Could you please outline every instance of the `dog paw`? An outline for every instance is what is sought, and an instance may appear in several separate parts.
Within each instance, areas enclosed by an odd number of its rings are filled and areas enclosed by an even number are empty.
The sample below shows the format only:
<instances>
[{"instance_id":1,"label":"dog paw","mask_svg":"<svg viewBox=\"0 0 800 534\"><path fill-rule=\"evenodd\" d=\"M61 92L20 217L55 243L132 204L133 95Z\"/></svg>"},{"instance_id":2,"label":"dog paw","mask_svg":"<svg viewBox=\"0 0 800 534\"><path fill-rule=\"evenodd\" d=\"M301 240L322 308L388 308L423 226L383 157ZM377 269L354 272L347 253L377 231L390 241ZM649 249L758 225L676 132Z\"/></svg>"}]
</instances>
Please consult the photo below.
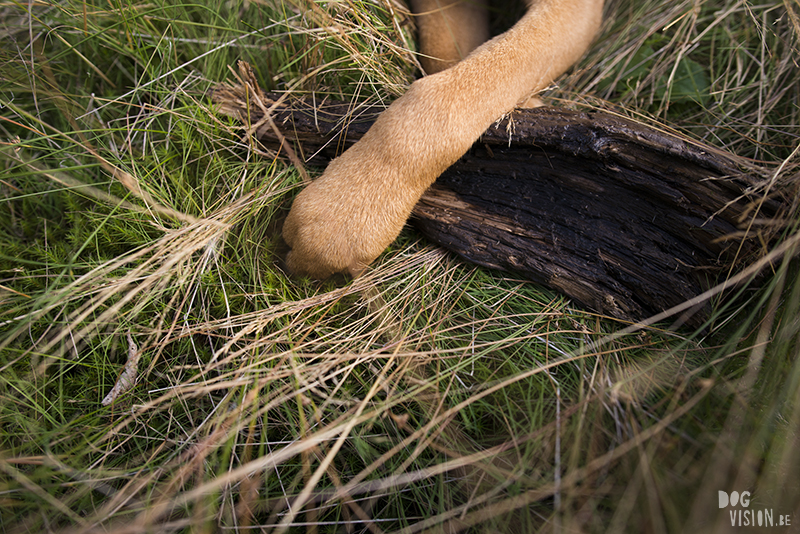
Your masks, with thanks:
<instances>
[{"instance_id":1,"label":"dog paw","mask_svg":"<svg viewBox=\"0 0 800 534\"><path fill-rule=\"evenodd\" d=\"M473 120L462 123L464 113L459 113L452 99L446 98L453 92L448 85L449 73L445 72L416 81L407 93L388 108L360 141L330 163L324 174L297 196L284 226L283 237L291 248L286 261L287 267L295 274L321 279L342 271L358 274L377 257L398 235L417 201L436 177L465 152L485 127Z\"/></svg>"},{"instance_id":2,"label":"dog paw","mask_svg":"<svg viewBox=\"0 0 800 534\"><path fill-rule=\"evenodd\" d=\"M283 228L284 239L291 249L286 258L286 265L293 274L321 279L343 271L355 276L361 273L399 234L416 200L404 200L408 195L398 189L390 171L382 170L369 158L362 160L348 153L331 163L323 175L304 189L296 198Z\"/></svg>"}]
</instances>

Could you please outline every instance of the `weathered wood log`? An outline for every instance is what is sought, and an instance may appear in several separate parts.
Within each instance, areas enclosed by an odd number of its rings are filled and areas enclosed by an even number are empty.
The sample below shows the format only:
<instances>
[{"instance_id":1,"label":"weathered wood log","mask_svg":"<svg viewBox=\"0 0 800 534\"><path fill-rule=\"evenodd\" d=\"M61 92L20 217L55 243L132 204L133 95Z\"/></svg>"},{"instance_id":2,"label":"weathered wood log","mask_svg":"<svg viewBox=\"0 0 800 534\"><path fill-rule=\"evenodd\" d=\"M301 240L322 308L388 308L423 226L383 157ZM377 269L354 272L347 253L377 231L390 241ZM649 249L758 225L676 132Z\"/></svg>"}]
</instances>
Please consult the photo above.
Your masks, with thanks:
<instances>
[{"instance_id":1,"label":"weathered wood log","mask_svg":"<svg viewBox=\"0 0 800 534\"><path fill-rule=\"evenodd\" d=\"M748 259L759 244L754 230L746 239L741 228L758 204L760 220L779 218L783 204L775 199L763 200L759 186L764 181L758 167L746 160L610 113L541 108L515 111L488 130L470 151L439 178L414 209L411 222L433 241L478 265L511 271L551 287L601 313L627 320L642 319L698 295L734 262ZM381 109L350 104L294 100L281 103L279 94L262 94L246 69L239 85L217 88L213 97L224 112L254 124L261 142L276 149L289 138L305 163L324 164L363 136ZM688 320L696 325L705 318L702 310ZM267 109L273 121L264 119Z\"/></svg>"}]
</instances>

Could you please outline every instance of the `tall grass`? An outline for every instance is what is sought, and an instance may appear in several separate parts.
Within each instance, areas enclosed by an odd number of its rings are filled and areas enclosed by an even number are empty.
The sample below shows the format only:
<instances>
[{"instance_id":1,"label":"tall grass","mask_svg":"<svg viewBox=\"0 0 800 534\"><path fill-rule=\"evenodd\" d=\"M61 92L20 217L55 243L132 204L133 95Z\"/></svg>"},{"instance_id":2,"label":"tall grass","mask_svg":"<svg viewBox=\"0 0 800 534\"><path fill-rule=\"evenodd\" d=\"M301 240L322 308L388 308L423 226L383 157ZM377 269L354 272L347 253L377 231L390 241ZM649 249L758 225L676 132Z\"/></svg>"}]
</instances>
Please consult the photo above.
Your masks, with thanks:
<instances>
[{"instance_id":1,"label":"tall grass","mask_svg":"<svg viewBox=\"0 0 800 534\"><path fill-rule=\"evenodd\" d=\"M207 93L240 58L249 62L269 89L365 102L387 102L403 92L416 73L413 20L400 3L238 1L210 4L154 1L94 5L80 1L11 3L0 7L0 495L0 531L298 531L341 532L499 531L719 532L731 530L731 510L759 510L800 522L800 446L799 282L795 255L796 219L781 220L782 242L764 242L765 264L757 283L728 290L704 330L674 332L666 322L640 329L599 317L534 284L462 263L407 230L366 275L352 282L320 284L289 279L280 268L278 227L301 183L300 173L211 107ZM544 96L550 103L611 109L688 135L758 161L769 180L768 194L782 196L796 209L800 71L797 64L800 6L795 3L617 1L609 1L601 36L583 62ZM750 508L718 506L718 491L752 493ZM125 376L131 380L106 406L102 401Z\"/></svg>"}]
</instances>

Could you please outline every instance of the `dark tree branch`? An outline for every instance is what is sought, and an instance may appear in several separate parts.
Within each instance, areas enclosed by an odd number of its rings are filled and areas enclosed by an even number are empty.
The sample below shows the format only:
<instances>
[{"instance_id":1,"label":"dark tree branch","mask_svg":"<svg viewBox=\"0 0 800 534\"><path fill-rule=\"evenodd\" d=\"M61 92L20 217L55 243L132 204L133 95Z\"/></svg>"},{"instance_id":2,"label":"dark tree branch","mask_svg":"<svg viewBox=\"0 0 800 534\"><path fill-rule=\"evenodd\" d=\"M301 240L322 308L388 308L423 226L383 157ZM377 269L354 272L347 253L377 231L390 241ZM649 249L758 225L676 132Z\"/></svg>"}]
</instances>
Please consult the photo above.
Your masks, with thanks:
<instances>
[{"instance_id":1,"label":"dark tree branch","mask_svg":"<svg viewBox=\"0 0 800 534\"><path fill-rule=\"evenodd\" d=\"M763 180L760 169L749 161L609 113L542 108L516 111L489 129L467 154L440 177L415 207L411 222L430 239L473 263L518 273L556 289L599 312L622 319L639 320L696 296L736 262L747 261L765 241L769 224L753 229L745 236L742 230L757 207L760 221L775 221L783 214L780 199L764 199L760 193ZM347 104L296 100L280 104L280 94L262 94L246 67L238 85L219 88L212 97L224 112L256 125L264 116L260 110L266 107L285 137L294 140L301 158L311 165L323 165L361 138L381 110ZM256 133L263 144L277 150L281 141L264 120ZM689 321L697 325L704 317L703 309Z\"/></svg>"}]
</instances>

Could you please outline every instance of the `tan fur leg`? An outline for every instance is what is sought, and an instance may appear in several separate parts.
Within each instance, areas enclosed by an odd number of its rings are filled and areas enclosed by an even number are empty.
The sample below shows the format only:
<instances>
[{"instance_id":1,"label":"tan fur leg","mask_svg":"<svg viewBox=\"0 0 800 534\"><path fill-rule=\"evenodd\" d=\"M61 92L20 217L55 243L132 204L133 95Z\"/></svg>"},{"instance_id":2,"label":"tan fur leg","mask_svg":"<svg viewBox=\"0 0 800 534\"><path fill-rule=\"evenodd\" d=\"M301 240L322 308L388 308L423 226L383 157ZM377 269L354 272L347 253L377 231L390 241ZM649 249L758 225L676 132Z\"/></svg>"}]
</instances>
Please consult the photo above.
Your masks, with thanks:
<instances>
[{"instance_id":1,"label":"tan fur leg","mask_svg":"<svg viewBox=\"0 0 800 534\"><path fill-rule=\"evenodd\" d=\"M538 0L512 29L478 48L465 60L448 69L416 81L409 90L383 113L362 140L332 162L323 175L298 195L284 226L284 237L291 248L286 264L293 272L323 278L343 270L357 271L372 262L398 235L413 207L427 187L448 167L464 154L485 129L533 91L543 88L577 61L588 47L601 22L602 0Z\"/></svg>"},{"instance_id":2,"label":"tan fur leg","mask_svg":"<svg viewBox=\"0 0 800 534\"><path fill-rule=\"evenodd\" d=\"M416 16L419 43L421 54L419 60L426 74L433 74L450 67L463 59L476 48L489 39L488 13L483 0L411 0L410 4Z\"/></svg>"}]
</instances>

